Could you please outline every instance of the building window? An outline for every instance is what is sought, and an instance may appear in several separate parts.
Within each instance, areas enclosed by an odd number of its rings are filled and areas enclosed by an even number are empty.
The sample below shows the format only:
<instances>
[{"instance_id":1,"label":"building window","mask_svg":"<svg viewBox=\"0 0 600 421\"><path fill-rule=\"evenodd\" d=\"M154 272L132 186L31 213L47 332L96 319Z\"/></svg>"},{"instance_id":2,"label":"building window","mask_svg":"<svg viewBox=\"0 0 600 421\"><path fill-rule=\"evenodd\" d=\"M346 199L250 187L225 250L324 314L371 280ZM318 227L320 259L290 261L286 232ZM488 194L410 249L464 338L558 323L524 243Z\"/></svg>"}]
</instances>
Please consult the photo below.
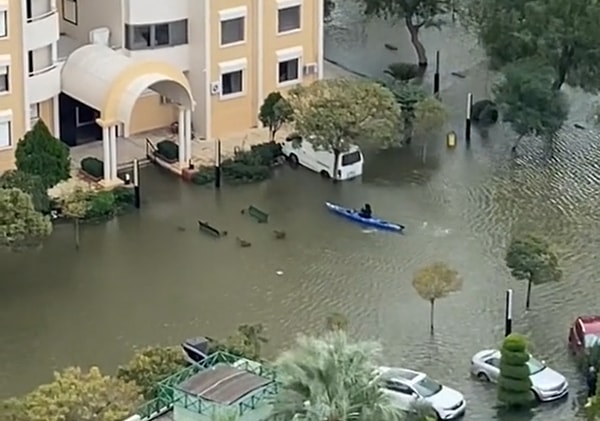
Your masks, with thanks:
<instances>
[{"instance_id":1,"label":"building window","mask_svg":"<svg viewBox=\"0 0 600 421\"><path fill-rule=\"evenodd\" d=\"M47 16L54 12L53 4L53 0L26 0L26 17L28 21L33 21L39 18Z\"/></svg>"},{"instance_id":2,"label":"building window","mask_svg":"<svg viewBox=\"0 0 600 421\"><path fill-rule=\"evenodd\" d=\"M300 30L301 28L301 4L296 4L290 5L289 2L283 2L278 6L277 16L278 34L283 34Z\"/></svg>"},{"instance_id":3,"label":"building window","mask_svg":"<svg viewBox=\"0 0 600 421\"><path fill-rule=\"evenodd\" d=\"M12 147L11 125L11 121L0 121L0 149L6 149Z\"/></svg>"},{"instance_id":4,"label":"building window","mask_svg":"<svg viewBox=\"0 0 600 421\"><path fill-rule=\"evenodd\" d=\"M49 45L44 47L36 49L28 52L28 70L30 76L41 73L44 71L53 67L52 52L52 47Z\"/></svg>"},{"instance_id":5,"label":"building window","mask_svg":"<svg viewBox=\"0 0 600 421\"><path fill-rule=\"evenodd\" d=\"M6 93L10 91L10 76L9 67L6 65L2 65L4 66L0 66L0 93Z\"/></svg>"},{"instance_id":6,"label":"building window","mask_svg":"<svg viewBox=\"0 0 600 421\"><path fill-rule=\"evenodd\" d=\"M224 97L243 93L243 70L238 70L230 72L221 74L221 95Z\"/></svg>"},{"instance_id":7,"label":"building window","mask_svg":"<svg viewBox=\"0 0 600 421\"><path fill-rule=\"evenodd\" d=\"M0 38L4 38L8 36L8 14L7 10L0 10Z\"/></svg>"},{"instance_id":8,"label":"building window","mask_svg":"<svg viewBox=\"0 0 600 421\"><path fill-rule=\"evenodd\" d=\"M62 0L63 20L64 20L72 24L77 25L78 23L78 0Z\"/></svg>"},{"instance_id":9,"label":"building window","mask_svg":"<svg viewBox=\"0 0 600 421\"><path fill-rule=\"evenodd\" d=\"M302 56L303 52L301 47L291 48L277 51L277 81L279 87L294 85L302 82Z\"/></svg>"},{"instance_id":10,"label":"building window","mask_svg":"<svg viewBox=\"0 0 600 421\"><path fill-rule=\"evenodd\" d=\"M247 8L245 7L223 10L219 12L220 20L220 46L226 46L237 45L245 42L246 34L246 22Z\"/></svg>"},{"instance_id":11,"label":"building window","mask_svg":"<svg viewBox=\"0 0 600 421\"><path fill-rule=\"evenodd\" d=\"M30 104L30 125L32 128L35 124L40 118L40 104L38 103L34 103Z\"/></svg>"},{"instance_id":12,"label":"building window","mask_svg":"<svg viewBox=\"0 0 600 421\"><path fill-rule=\"evenodd\" d=\"M158 48L173 46L184 45L188 43L188 21L186 19L178 21L151 25L133 25L125 24L126 37L125 44L126 49L131 50L138 50Z\"/></svg>"}]
</instances>

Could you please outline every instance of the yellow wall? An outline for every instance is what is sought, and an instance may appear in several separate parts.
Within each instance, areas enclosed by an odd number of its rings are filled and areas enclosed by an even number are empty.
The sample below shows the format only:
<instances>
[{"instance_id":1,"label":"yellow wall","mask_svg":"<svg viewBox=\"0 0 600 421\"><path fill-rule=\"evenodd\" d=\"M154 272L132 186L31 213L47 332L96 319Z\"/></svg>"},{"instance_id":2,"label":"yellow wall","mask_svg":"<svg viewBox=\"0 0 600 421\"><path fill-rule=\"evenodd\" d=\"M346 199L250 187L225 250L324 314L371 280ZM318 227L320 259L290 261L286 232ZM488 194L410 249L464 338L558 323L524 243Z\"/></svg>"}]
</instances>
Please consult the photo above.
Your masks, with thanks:
<instances>
[{"instance_id":1,"label":"yellow wall","mask_svg":"<svg viewBox=\"0 0 600 421\"><path fill-rule=\"evenodd\" d=\"M24 81L23 54L22 49L21 0L9 0L8 15L8 38L0 40L0 55L4 55L8 54L11 56L10 75L10 94L0 95L0 111L9 109L12 110L12 140L13 148L11 149L0 151L0 171L12 168L14 164L14 148L19 138L23 135L26 126L24 121L25 115Z\"/></svg>"},{"instance_id":2,"label":"yellow wall","mask_svg":"<svg viewBox=\"0 0 600 421\"><path fill-rule=\"evenodd\" d=\"M254 61L256 43L254 38L256 20L253 15L252 1L244 0L220 0L216 2L211 2L212 7L210 15L211 29L211 81L220 81L220 70L219 63L242 59L247 59L247 68L245 72L245 95L237 98L222 100L218 95L210 97L212 109L212 137L220 137L230 133L240 132L252 126L256 118L253 111L253 95L256 91L255 59ZM248 14L246 20L246 41L243 45L220 48L220 22L219 11L246 5L248 9Z\"/></svg>"},{"instance_id":3,"label":"yellow wall","mask_svg":"<svg viewBox=\"0 0 600 421\"><path fill-rule=\"evenodd\" d=\"M130 124L130 135L166 127L170 125L177 120L177 108L170 104L161 104L160 95L142 95L137 101L132 112Z\"/></svg>"},{"instance_id":4,"label":"yellow wall","mask_svg":"<svg viewBox=\"0 0 600 421\"><path fill-rule=\"evenodd\" d=\"M57 137L59 137L59 133L55 133L54 122L53 103L52 99L40 103L40 117L44 122L51 132Z\"/></svg>"}]
</instances>

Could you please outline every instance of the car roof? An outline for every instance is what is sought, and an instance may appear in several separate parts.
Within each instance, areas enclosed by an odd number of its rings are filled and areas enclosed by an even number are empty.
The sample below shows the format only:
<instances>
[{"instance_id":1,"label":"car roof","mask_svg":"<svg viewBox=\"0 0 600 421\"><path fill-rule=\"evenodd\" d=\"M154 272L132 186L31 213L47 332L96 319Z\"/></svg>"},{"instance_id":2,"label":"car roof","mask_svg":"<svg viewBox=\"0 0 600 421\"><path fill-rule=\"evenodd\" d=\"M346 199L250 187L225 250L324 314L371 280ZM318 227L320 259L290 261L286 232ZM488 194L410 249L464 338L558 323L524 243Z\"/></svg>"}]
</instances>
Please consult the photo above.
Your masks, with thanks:
<instances>
[{"instance_id":1,"label":"car roof","mask_svg":"<svg viewBox=\"0 0 600 421\"><path fill-rule=\"evenodd\" d=\"M577 320L581 322L585 333L600 333L600 315L588 315L586 316L580 316Z\"/></svg>"},{"instance_id":2,"label":"car roof","mask_svg":"<svg viewBox=\"0 0 600 421\"><path fill-rule=\"evenodd\" d=\"M473 360L484 360L493 357L499 357L501 352L497 349L485 349L487 350L482 350L478 352L473 356Z\"/></svg>"},{"instance_id":3,"label":"car roof","mask_svg":"<svg viewBox=\"0 0 600 421\"><path fill-rule=\"evenodd\" d=\"M378 371L381 377L385 380L396 380L401 381L407 384L411 385L420 381L426 377L425 373L407 369L394 367L379 367Z\"/></svg>"}]
</instances>

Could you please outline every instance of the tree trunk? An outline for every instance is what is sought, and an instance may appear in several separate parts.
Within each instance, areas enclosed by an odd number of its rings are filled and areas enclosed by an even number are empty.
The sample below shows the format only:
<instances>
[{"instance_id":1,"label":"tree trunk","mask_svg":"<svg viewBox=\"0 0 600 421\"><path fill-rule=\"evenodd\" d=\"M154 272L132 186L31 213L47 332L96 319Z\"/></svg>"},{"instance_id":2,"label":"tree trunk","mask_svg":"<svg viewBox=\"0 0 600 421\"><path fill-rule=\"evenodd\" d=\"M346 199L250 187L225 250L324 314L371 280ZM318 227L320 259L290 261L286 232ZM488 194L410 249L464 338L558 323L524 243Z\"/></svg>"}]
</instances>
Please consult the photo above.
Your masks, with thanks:
<instances>
[{"instance_id":1,"label":"tree trunk","mask_svg":"<svg viewBox=\"0 0 600 421\"><path fill-rule=\"evenodd\" d=\"M530 300L531 294L532 282L530 278L528 281L527 287L526 302L526 310L529 310L530 308Z\"/></svg>"},{"instance_id":2,"label":"tree trunk","mask_svg":"<svg viewBox=\"0 0 600 421\"><path fill-rule=\"evenodd\" d=\"M434 333L434 311L435 305L434 307L435 301L436 300L430 300L430 334L433 335Z\"/></svg>"},{"instance_id":3,"label":"tree trunk","mask_svg":"<svg viewBox=\"0 0 600 421\"><path fill-rule=\"evenodd\" d=\"M524 136L525 135L520 135L517 139L513 145L511 149L511 151L513 154L517 152L517 148L520 142Z\"/></svg>"},{"instance_id":4,"label":"tree trunk","mask_svg":"<svg viewBox=\"0 0 600 421\"><path fill-rule=\"evenodd\" d=\"M79 218L75 218L74 221L74 230L75 242L75 246L76 250L79 250L80 246L80 223Z\"/></svg>"},{"instance_id":5,"label":"tree trunk","mask_svg":"<svg viewBox=\"0 0 600 421\"><path fill-rule=\"evenodd\" d=\"M338 172L339 168L339 164L340 150L336 148L333 149L334 155L334 165L333 170L332 179L334 183L337 183L339 179Z\"/></svg>"},{"instance_id":6,"label":"tree trunk","mask_svg":"<svg viewBox=\"0 0 600 421\"><path fill-rule=\"evenodd\" d=\"M574 53L574 48L568 46L563 47L556 71L557 72L556 79L553 84L552 89L555 90L560 90L563 84L565 83L569 68L570 68Z\"/></svg>"},{"instance_id":7,"label":"tree trunk","mask_svg":"<svg viewBox=\"0 0 600 421\"><path fill-rule=\"evenodd\" d=\"M272 127L269 129L269 133L270 139L269 139L271 142L275 140L275 136L277 129Z\"/></svg>"},{"instance_id":8,"label":"tree trunk","mask_svg":"<svg viewBox=\"0 0 600 421\"><path fill-rule=\"evenodd\" d=\"M410 35L410 39L413 46L417 55L419 67L426 68L428 64L428 60L426 55L426 51L424 46L421 42L419 38L419 31L421 26L413 24L410 16L405 16L405 23Z\"/></svg>"}]
</instances>

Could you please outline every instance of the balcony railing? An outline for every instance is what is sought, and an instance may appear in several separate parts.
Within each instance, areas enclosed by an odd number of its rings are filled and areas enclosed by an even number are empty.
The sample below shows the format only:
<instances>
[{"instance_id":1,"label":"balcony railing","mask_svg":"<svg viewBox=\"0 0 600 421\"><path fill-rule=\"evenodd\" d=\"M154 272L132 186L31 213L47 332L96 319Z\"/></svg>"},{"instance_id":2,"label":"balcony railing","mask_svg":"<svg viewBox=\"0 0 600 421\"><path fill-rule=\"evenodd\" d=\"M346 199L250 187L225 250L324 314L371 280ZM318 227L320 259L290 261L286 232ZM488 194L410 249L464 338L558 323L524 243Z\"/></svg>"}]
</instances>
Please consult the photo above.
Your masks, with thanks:
<instances>
[{"instance_id":1,"label":"balcony railing","mask_svg":"<svg viewBox=\"0 0 600 421\"><path fill-rule=\"evenodd\" d=\"M42 20L57 13L57 9L56 8L52 8L48 11L43 13L36 16L28 17L27 19L27 23L30 23Z\"/></svg>"},{"instance_id":2,"label":"balcony railing","mask_svg":"<svg viewBox=\"0 0 600 421\"><path fill-rule=\"evenodd\" d=\"M34 77L48 72L51 71L57 67L58 63L53 63L48 66L40 69L39 69L29 72L29 77Z\"/></svg>"}]
</instances>

